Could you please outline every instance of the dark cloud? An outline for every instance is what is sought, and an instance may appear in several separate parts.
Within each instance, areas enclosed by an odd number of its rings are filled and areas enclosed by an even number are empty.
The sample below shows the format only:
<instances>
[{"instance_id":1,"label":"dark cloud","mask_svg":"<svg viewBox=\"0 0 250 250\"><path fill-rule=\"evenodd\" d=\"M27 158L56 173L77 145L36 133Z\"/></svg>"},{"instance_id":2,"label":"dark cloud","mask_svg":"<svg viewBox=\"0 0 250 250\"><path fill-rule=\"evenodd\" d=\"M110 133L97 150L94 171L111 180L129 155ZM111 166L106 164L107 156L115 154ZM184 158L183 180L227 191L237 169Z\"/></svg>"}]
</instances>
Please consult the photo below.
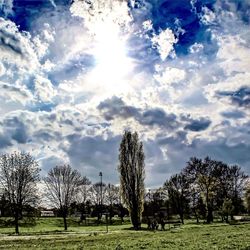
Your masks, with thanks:
<instances>
[{"instance_id":1,"label":"dark cloud","mask_svg":"<svg viewBox=\"0 0 250 250\"><path fill-rule=\"evenodd\" d=\"M157 135L156 140L159 145L165 145L169 144L174 145L178 145L181 151L181 148L186 146L187 144L187 132L185 131L177 131L174 135L170 136L167 137L162 134Z\"/></svg>"},{"instance_id":2,"label":"dark cloud","mask_svg":"<svg viewBox=\"0 0 250 250\"><path fill-rule=\"evenodd\" d=\"M106 120L112 120L116 117L120 117L125 119L131 117L136 117L140 116L139 109L135 108L136 107L126 105L122 99L115 96L113 96L113 97L104 101L99 104L97 108L102 111L104 116Z\"/></svg>"},{"instance_id":3,"label":"dark cloud","mask_svg":"<svg viewBox=\"0 0 250 250\"><path fill-rule=\"evenodd\" d=\"M41 129L37 131L32 135L32 140L41 143L48 143L52 141L61 141L63 139L60 132L56 131L55 131L52 129Z\"/></svg>"},{"instance_id":4,"label":"dark cloud","mask_svg":"<svg viewBox=\"0 0 250 250\"><path fill-rule=\"evenodd\" d=\"M142 114L139 121L142 125L146 125L150 126L157 125L161 127L169 128L173 128L171 129L178 127L177 117L175 114L171 113L172 114L167 114L164 110L159 108L154 108L156 109L151 109L147 110L144 112Z\"/></svg>"},{"instance_id":5,"label":"dark cloud","mask_svg":"<svg viewBox=\"0 0 250 250\"><path fill-rule=\"evenodd\" d=\"M118 156L119 144L121 140L121 136L115 136L111 138L105 139L101 136L97 136L89 137L90 136L83 137L77 134L67 136L70 146L66 149L64 149L70 157L70 161L74 167L78 168L82 172L93 180L97 181L99 177L98 176L99 171L103 171L104 181L118 182L117 166L118 162Z\"/></svg>"},{"instance_id":6,"label":"dark cloud","mask_svg":"<svg viewBox=\"0 0 250 250\"><path fill-rule=\"evenodd\" d=\"M242 87L236 91L218 91L217 94L218 95L222 97L230 97L231 101L241 107L249 107L250 105L250 87Z\"/></svg>"},{"instance_id":7,"label":"dark cloud","mask_svg":"<svg viewBox=\"0 0 250 250\"><path fill-rule=\"evenodd\" d=\"M199 118L201 119L193 120L191 119L190 123L185 126L185 129L188 130L192 131L197 132L205 130L210 126L211 122L209 119L205 118Z\"/></svg>"},{"instance_id":8,"label":"dark cloud","mask_svg":"<svg viewBox=\"0 0 250 250\"><path fill-rule=\"evenodd\" d=\"M226 118L237 119L245 118L246 114L245 116L245 113L238 110L233 110L229 111L225 111L220 114Z\"/></svg>"},{"instance_id":9,"label":"dark cloud","mask_svg":"<svg viewBox=\"0 0 250 250\"><path fill-rule=\"evenodd\" d=\"M17 54L21 55L23 54L22 49L22 47L20 45L20 41L12 34L8 32L6 31L8 30L1 30L0 28L0 45L1 47L11 51ZM1 22L1 18L0 20Z\"/></svg>"},{"instance_id":10,"label":"dark cloud","mask_svg":"<svg viewBox=\"0 0 250 250\"><path fill-rule=\"evenodd\" d=\"M8 136L17 142L17 143L24 144L28 141L28 138L27 129L24 123L17 117L9 117L3 121L3 126L5 131L5 135Z\"/></svg>"},{"instance_id":11,"label":"dark cloud","mask_svg":"<svg viewBox=\"0 0 250 250\"><path fill-rule=\"evenodd\" d=\"M190 157L197 156L195 157L203 158L209 155L211 158L215 159L220 160L228 164L239 164L248 175L250 172L249 166L250 164L250 154L249 156L250 145L242 143L231 144L227 142L227 139L219 138L215 140L208 141L204 139L196 139L189 143L181 144L182 136L175 135L171 137L167 138L162 137L156 138L158 145L165 145L168 149L167 153L167 157L165 165L165 171L168 172L176 173L186 166L186 162L188 161Z\"/></svg>"},{"instance_id":12,"label":"dark cloud","mask_svg":"<svg viewBox=\"0 0 250 250\"><path fill-rule=\"evenodd\" d=\"M6 135L0 134L0 149L5 149L10 146L13 144L11 143L10 140Z\"/></svg>"},{"instance_id":13,"label":"dark cloud","mask_svg":"<svg viewBox=\"0 0 250 250\"><path fill-rule=\"evenodd\" d=\"M104 116L106 120L112 120L116 117L120 117L124 119L130 118L132 117L142 125L152 126L156 125L156 126L168 128L172 129L177 127L178 126L177 117L176 115L172 113L168 114L162 109L158 108L149 109L144 111L138 108L132 106L126 105L124 101L120 98L114 96L110 99L108 99L100 103L97 108L102 111Z\"/></svg>"}]
</instances>

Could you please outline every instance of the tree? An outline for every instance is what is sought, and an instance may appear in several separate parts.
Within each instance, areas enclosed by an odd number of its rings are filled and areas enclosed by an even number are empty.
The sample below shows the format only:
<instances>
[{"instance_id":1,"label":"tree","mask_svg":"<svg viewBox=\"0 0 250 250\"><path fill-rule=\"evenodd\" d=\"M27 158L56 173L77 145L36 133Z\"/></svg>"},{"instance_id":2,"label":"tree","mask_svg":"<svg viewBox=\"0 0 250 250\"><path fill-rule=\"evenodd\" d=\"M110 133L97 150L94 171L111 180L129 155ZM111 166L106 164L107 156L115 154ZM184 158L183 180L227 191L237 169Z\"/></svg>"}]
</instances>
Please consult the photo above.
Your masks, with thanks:
<instances>
[{"instance_id":1,"label":"tree","mask_svg":"<svg viewBox=\"0 0 250 250\"><path fill-rule=\"evenodd\" d=\"M192 212L196 219L196 222L199 223L199 221L200 217L205 218L206 214L206 208L203 201L201 192L197 186L197 185L191 183L191 185L189 185L189 202L190 200L189 206Z\"/></svg>"},{"instance_id":2,"label":"tree","mask_svg":"<svg viewBox=\"0 0 250 250\"><path fill-rule=\"evenodd\" d=\"M110 224L112 224L112 219L114 215L114 205L120 204L119 203L119 187L116 187L116 186L109 183L106 187L105 195L104 200L105 203L108 207L109 212L109 216Z\"/></svg>"},{"instance_id":3,"label":"tree","mask_svg":"<svg viewBox=\"0 0 250 250\"><path fill-rule=\"evenodd\" d=\"M228 224L228 216L232 214L234 208L231 200L227 198L225 199L224 200L222 208L222 212L223 220L225 219L225 220Z\"/></svg>"},{"instance_id":4,"label":"tree","mask_svg":"<svg viewBox=\"0 0 250 250\"><path fill-rule=\"evenodd\" d=\"M217 188L218 188L219 180L217 177L216 172L218 166L222 164L222 162L212 160L208 157L207 156L204 160L193 157L188 161L187 166L184 170L185 175L186 175L189 180L189 183L193 183L192 184L197 186L203 197L205 205L206 205L207 223L213 222L214 200L215 196Z\"/></svg>"},{"instance_id":5,"label":"tree","mask_svg":"<svg viewBox=\"0 0 250 250\"><path fill-rule=\"evenodd\" d=\"M12 213L14 217L15 226L15 230L16 234L19 234L19 220L22 215L22 210L25 205L36 205L38 200L37 191L37 184L39 180L39 174L40 170L37 162L29 153L20 153L16 152L12 154L4 154L0 156L0 179L1 191L5 198L10 204Z\"/></svg>"},{"instance_id":6,"label":"tree","mask_svg":"<svg viewBox=\"0 0 250 250\"><path fill-rule=\"evenodd\" d=\"M230 197L229 197L232 201L233 210L231 214L236 215L240 213L243 207L243 203L242 196L245 184L248 177L241 169L239 166L235 165L229 167L229 179L228 177L229 183Z\"/></svg>"},{"instance_id":7,"label":"tree","mask_svg":"<svg viewBox=\"0 0 250 250\"><path fill-rule=\"evenodd\" d=\"M167 191L168 193L169 201L175 211L179 214L182 224L184 224L184 212L186 208L188 205L188 182L185 175L181 173L171 176L169 180L165 182L164 187Z\"/></svg>"},{"instance_id":8,"label":"tree","mask_svg":"<svg viewBox=\"0 0 250 250\"><path fill-rule=\"evenodd\" d=\"M103 197L105 196L106 190L106 184L102 182L98 182L94 184L93 184L90 189L90 194L91 200L95 207L93 213L97 215L98 225L100 222L102 217L103 209Z\"/></svg>"},{"instance_id":9,"label":"tree","mask_svg":"<svg viewBox=\"0 0 250 250\"><path fill-rule=\"evenodd\" d=\"M44 181L46 188L47 199L57 208L59 209L62 214L63 219L64 223L64 229L67 230L67 220L66 220L68 213L69 208L71 203L75 201L78 192L80 188L84 181L79 171L72 169L70 165L64 165L60 166L57 166L51 169L48 173L47 177L44 178Z\"/></svg>"},{"instance_id":10,"label":"tree","mask_svg":"<svg viewBox=\"0 0 250 250\"><path fill-rule=\"evenodd\" d=\"M125 131L120 145L119 154L119 164L118 168L120 175L120 189L122 200L126 207L128 208L134 229L138 230L141 226L141 218L143 210L145 188L144 184L145 176L145 164L144 162L145 158L143 150L143 144L139 140L137 132L132 133L129 131Z\"/></svg>"},{"instance_id":11,"label":"tree","mask_svg":"<svg viewBox=\"0 0 250 250\"><path fill-rule=\"evenodd\" d=\"M82 179L82 183L80 187L79 186L79 191L77 195L77 201L78 207L81 213L81 220L83 220L85 216L83 215L87 213L89 207L88 207L90 203L91 195L90 197L91 186L91 182L87 177L83 177Z\"/></svg>"},{"instance_id":12,"label":"tree","mask_svg":"<svg viewBox=\"0 0 250 250\"><path fill-rule=\"evenodd\" d=\"M250 181L246 186L246 188L244 196L245 200L245 204L248 214L250 214Z\"/></svg>"}]
</instances>

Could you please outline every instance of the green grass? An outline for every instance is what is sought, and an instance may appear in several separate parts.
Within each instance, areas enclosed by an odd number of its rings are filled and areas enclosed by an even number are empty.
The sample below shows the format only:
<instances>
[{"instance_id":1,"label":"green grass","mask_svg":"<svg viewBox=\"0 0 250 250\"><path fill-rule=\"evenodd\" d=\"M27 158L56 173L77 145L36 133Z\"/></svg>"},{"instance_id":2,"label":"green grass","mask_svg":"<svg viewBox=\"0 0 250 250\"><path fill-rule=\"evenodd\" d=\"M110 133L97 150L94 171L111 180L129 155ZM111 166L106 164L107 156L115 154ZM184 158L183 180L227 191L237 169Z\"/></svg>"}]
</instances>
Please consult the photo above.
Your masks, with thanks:
<instances>
[{"instance_id":1,"label":"green grass","mask_svg":"<svg viewBox=\"0 0 250 250\"><path fill-rule=\"evenodd\" d=\"M130 230L130 224L109 226L109 234L105 233L105 225L97 226L79 226L75 221L70 220L68 233L63 232L62 221L60 218L38 219L35 226L29 227L20 227L21 236L8 235L14 232L14 227L5 227L1 226L0 231L0 249L34 249L38 250L43 249L94 249L111 249L115 250L132 249L202 249L211 249L239 249L250 250L250 224L245 224L231 225L219 223L215 223L211 225L188 223L179 228L162 231L158 231L154 232L145 230L137 231Z\"/></svg>"}]
</instances>

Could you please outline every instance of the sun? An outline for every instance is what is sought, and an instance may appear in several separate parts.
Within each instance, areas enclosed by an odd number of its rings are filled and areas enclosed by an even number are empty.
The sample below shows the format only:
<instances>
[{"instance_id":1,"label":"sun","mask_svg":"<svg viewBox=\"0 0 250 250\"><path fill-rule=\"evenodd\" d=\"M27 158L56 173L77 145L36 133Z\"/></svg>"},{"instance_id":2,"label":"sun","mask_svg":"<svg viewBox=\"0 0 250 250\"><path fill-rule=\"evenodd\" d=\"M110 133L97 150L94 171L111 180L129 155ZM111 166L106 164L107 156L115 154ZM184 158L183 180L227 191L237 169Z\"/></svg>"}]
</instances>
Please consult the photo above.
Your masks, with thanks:
<instances>
[{"instance_id":1,"label":"sun","mask_svg":"<svg viewBox=\"0 0 250 250\"><path fill-rule=\"evenodd\" d=\"M128 80L133 68L132 59L128 56L128 52L126 44L127 40L127 36L121 34L119 25L111 21L105 21L98 23L95 27L95 41L93 50L93 54L95 59L95 66L91 73L91 81L101 86L109 92L121 90L128 87Z\"/></svg>"}]
</instances>

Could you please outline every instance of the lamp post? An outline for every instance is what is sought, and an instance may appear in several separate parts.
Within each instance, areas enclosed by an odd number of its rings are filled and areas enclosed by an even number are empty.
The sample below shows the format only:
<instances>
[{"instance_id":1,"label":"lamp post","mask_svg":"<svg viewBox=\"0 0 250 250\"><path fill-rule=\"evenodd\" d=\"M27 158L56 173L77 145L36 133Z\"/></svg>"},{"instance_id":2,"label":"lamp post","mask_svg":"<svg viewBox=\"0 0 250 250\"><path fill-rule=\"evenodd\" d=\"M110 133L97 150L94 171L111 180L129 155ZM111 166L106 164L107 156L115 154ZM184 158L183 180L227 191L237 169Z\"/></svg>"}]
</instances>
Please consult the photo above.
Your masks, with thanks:
<instances>
[{"instance_id":1,"label":"lamp post","mask_svg":"<svg viewBox=\"0 0 250 250\"><path fill-rule=\"evenodd\" d=\"M100 200L100 204L102 208L102 172L99 172L100 180L100 197L101 195Z\"/></svg>"}]
</instances>

